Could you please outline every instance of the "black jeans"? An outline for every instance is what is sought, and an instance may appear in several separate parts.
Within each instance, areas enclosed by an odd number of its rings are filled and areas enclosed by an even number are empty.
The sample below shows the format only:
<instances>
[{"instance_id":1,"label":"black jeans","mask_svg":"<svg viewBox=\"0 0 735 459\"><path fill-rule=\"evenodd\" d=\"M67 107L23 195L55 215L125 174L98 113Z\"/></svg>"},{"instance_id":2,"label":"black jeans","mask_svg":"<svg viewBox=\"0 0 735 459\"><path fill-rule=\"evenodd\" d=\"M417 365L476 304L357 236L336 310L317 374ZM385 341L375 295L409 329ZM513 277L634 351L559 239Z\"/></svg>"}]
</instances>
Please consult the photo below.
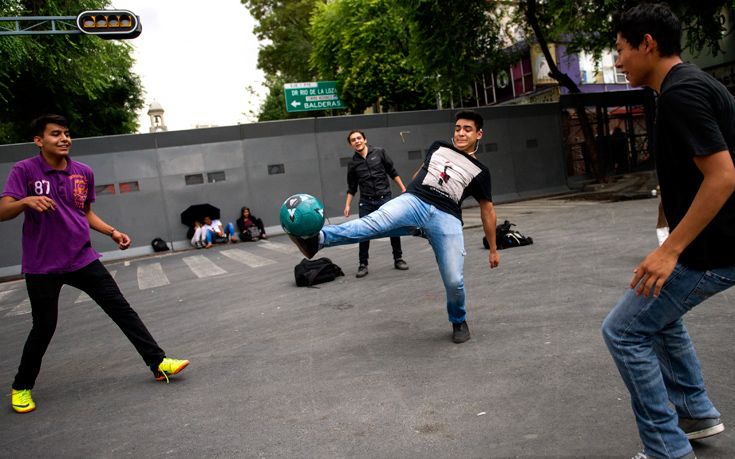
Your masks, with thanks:
<instances>
[{"instance_id":1,"label":"black jeans","mask_svg":"<svg viewBox=\"0 0 735 459\"><path fill-rule=\"evenodd\" d=\"M391 200L391 193L380 198L372 199L361 198L359 202L359 217L361 218L371 213L381 207L382 205ZM368 266L369 250L370 241L359 242L359 264ZM400 238L398 237L391 237L390 240L393 252L394 261L402 258L402 252Z\"/></svg>"},{"instance_id":2,"label":"black jeans","mask_svg":"<svg viewBox=\"0 0 735 459\"><path fill-rule=\"evenodd\" d=\"M164 352L157 344L137 314L125 299L111 275L98 259L86 266L73 272L61 274L26 274L26 284L32 311L32 327L24 347L20 365L12 387L16 390L32 389L40 370L42 360L55 331L58 314L58 300L62 285L68 284L85 292L98 304L119 327L135 347L147 365L153 369L158 366L165 356Z\"/></svg>"}]
</instances>

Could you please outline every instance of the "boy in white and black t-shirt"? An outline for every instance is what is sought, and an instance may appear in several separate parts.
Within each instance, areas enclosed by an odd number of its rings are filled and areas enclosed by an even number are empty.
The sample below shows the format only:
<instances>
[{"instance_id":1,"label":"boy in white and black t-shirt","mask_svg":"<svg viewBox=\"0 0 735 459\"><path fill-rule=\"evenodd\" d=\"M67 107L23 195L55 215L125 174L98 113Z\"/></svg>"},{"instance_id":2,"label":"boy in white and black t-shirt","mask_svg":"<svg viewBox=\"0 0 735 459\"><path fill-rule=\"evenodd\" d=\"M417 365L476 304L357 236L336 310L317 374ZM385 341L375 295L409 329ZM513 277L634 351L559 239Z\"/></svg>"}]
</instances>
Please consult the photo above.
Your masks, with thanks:
<instances>
[{"instance_id":1,"label":"boy in white and black t-shirt","mask_svg":"<svg viewBox=\"0 0 735 459\"><path fill-rule=\"evenodd\" d=\"M483 118L471 109L457 112L453 145L442 141L433 142L421 167L414 176L405 193L390 201L365 217L339 225L325 226L318 236L305 240L290 236L307 258L311 258L323 247L356 243L377 238L412 235L418 235L428 239L433 249L446 291L448 316L453 325L453 342L460 343L469 340L471 336L466 321L465 295L463 277L464 248L462 231L461 208L462 201L468 196L473 196L480 205L483 228L490 245L489 263L492 269L498 266L499 258L495 242L496 216L492 202L490 173L488 169L475 158L477 143L482 136Z\"/></svg>"}]
</instances>

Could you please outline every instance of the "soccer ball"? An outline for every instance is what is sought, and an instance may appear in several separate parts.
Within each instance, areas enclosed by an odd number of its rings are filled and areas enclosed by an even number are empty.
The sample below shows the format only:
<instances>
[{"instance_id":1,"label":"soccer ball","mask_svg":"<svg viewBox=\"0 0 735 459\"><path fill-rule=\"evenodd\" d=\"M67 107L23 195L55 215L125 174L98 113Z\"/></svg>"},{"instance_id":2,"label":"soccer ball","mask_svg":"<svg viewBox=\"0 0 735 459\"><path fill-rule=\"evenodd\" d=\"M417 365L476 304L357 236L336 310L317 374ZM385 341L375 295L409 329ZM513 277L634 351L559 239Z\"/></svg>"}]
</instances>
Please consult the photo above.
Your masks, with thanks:
<instances>
[{"instance_id":1,"label":"soccer ball","mask_svg":"<svg viewBox=\"0 0 735 459\"><path fill-rule=\"evenodd\" d=\"M281 225L285 232L296 237L307 239L317 235L323 226L324 222L324 215L323 206L317 199L312 196L304 194L301 194L292 196L285 201L280 210L280 219Z\"/></svg>"}]
</instances>

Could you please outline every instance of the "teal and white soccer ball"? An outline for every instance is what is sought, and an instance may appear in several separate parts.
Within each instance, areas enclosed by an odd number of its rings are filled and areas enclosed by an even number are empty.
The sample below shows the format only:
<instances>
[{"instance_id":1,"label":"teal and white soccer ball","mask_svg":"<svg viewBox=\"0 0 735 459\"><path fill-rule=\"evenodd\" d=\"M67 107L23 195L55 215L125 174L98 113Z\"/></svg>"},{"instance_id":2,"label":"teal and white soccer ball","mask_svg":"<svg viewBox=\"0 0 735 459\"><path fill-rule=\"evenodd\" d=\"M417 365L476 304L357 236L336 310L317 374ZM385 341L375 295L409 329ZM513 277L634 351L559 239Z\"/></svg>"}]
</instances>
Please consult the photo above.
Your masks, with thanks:
<instances>
[{"instance_id":1,"label":"teal and white soccer ball","mask_svg":"<svg viewBox=\"0 0 735 459\"><path fill-rule=\"evenodd\" d=\"M283 204L280 211L280 223L285 232L296 237L307 239L318 234L324 224L324 213L323 206L317 199L310 195L304 194L300 194L289 197Z\"/></svg>"}]
</instances>

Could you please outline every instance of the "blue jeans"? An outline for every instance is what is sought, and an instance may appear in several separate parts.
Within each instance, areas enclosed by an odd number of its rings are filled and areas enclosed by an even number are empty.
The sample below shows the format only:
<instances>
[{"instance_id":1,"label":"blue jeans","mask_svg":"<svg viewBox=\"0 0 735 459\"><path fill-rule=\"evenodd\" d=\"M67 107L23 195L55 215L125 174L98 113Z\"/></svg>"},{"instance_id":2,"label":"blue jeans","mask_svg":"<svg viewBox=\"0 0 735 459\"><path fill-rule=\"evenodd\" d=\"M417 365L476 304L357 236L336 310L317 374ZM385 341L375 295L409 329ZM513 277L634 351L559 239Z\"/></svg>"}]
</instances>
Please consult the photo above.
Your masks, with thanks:
<instances>
[{"instance_id":1,"label":"blue jeans","mask_svg":"<svg viewBox=\"0 0 735 459\"><path fill-rule=\"evenodd\" d=\"M686 436L677 426L678 417L693 419L715 418L721 416L707 396L701 369L683 320L683 315L709 297L730 287L735 283L735 267L701 271L694 270L677 263L673 272L665 282L657 298L637 296L635 290L629 290L605 320L602 329L604 340L631 395L631 401L641 439L648 455L661 459L678 458L693 450ZM669 408L669 400L676 409Z\"/></svg>"},{"instance_id":2,"label":"blue jeans","mask_svg":"<svg viewBox=\"0 0 735 459\"><path fill-rule=\"evenodd\" d=\"M368 215L382 206L382 205L391 200L391 194L389 194L380 199L371 199L361 198L359 202L359 217L363 217ZM369 251L370 241L364 241L359 243L359 264L368 266ZM402 252L400 238L398 237L391 237L390 240L392 248L392 252L394 260L402 259Z\"/></svg>"},{"instance_id":3,"label":"blue jeans","mask_svg":"<svg viewBox=\"0 0 735 459\"><path fill-rule=\"evenodd\" d=\"M233 224L230 221L223 229L229 243L230 238L234 237L235 232ZM213 243L213 238L218 236L215 232L210 230L211 231L207 231L206 238L209 244Z\"/></svg>"},{"instance_id":4,"label":"blue jeans","mask_svg":"<svg viewBox=\"0 0 735 459\"><path fill-rule=\"evenodd\" d=\"M123 296L111 275L98 259L88 265L73 272L61 274L26 274L26 284L31 305L32 319L32 327L24 347L20 365L12 387L16 390L33 389L37 377L40 371L42 359L54 334L57 322L59 294L63 285L67 284L79 289L88 294L118 326L134 346L145 362L153 371L165 357L164 351L160 348L139 317ZM81 336L78 341L85 342L85 337Z\"/></svg>"},{"instance_id":5,"label":"blue jeans","mask_svg":"<svg viewBox=\"0 0 735 459\"><path fill-rule=\"evenodd\" d=\"M411 194L405 193L386 203L377 210L362 218L339 225L325 226L322 230L323 240L320 236L320 248L324 247L357 243L378 238L414 235L417 228L421 230L421 236L427 238L433 249L447 295L447 308L449 320L454 323L461 323L466 319L465 294L463 275L464 251L462 225L459 219L428 204Z\"/></svg>"}]
</instances>

